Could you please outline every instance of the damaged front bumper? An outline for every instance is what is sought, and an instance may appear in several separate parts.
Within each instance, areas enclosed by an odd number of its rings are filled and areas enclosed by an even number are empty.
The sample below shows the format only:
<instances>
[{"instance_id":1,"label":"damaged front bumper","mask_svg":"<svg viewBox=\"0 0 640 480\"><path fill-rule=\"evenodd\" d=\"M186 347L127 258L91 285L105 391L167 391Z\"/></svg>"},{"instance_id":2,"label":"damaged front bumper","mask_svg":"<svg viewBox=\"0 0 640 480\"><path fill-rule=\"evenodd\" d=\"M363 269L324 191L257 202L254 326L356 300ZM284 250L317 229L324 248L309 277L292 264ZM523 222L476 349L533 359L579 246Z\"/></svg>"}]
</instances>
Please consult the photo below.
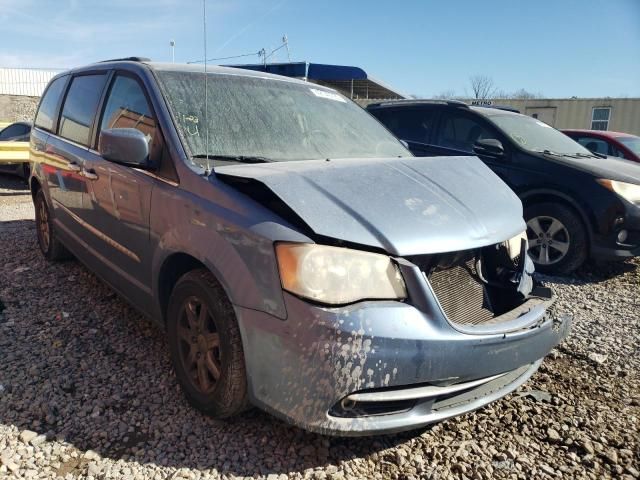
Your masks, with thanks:
<instances>
[{"instance_id":1,"label":"damaged front bumper","mask_svg":"<svg viewBox=\"0 0 640 480\"><path fill-rule=\"evenodd\" d=\"M364 302L340 308L321 308L285 293L288 320L282 321L263 312L236 307L243 339L250 394L253 403L279 417L308 430L326 434L350 436L390 433L417 428L450 417L474 410L507 394L523 383L537 370L544 356L568 334L571 320L554 318L546 309L552 302L532 299L524 304L519 315L507 320L501 332L491 325L461 330L447 321L437 303L432 301L410 304L391 301ZM428 284L417 282L411 288L428 288Z\"/></svg>"}]
</instances>

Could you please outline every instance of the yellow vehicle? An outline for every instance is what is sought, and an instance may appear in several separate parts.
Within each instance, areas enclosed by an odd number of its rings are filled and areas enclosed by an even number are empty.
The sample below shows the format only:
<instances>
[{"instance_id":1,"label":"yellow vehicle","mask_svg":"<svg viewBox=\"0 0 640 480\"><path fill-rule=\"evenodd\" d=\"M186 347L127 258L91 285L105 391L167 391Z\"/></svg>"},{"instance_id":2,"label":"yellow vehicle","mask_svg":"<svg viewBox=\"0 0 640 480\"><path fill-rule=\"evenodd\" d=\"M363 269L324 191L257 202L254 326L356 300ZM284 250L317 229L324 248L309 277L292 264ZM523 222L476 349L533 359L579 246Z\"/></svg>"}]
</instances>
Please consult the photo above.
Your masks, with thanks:
<instances>
[{"instance_id":1,"label":"yellow vehicle","mask_svg":"<svg viewBox=\"0 0 640 480\"><path fill-rule=\"evenodd\" d=\"M0 123L0 173L7 173L19 175L26 179L29 177L30 170L29 157L29 139L31 128L31 123L27 122L15 122L17 123L6 124Z\"/></svg>"}]
</instances>

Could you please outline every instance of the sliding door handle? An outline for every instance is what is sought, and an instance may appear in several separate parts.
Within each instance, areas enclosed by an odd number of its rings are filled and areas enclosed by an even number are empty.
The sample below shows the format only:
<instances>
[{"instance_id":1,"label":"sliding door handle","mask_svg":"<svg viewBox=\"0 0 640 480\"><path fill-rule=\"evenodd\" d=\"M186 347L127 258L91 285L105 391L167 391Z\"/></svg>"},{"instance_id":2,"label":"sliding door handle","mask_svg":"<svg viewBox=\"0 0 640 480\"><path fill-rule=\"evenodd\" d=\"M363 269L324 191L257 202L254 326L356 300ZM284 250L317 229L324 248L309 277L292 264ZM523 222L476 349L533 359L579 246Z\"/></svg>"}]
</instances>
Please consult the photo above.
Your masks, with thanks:
<instances>
[{"instance_id":1,"label":"sliding door handle","mask_svg":"<svg viewBox=\"0 0 640 480\"><path fill-rule=\"evenodd\" d=\"M96 173L94 169L84 169L81 171L81 175L90 180L96 180L98 179L98 175Z\"/></svg>"}]
</instances>

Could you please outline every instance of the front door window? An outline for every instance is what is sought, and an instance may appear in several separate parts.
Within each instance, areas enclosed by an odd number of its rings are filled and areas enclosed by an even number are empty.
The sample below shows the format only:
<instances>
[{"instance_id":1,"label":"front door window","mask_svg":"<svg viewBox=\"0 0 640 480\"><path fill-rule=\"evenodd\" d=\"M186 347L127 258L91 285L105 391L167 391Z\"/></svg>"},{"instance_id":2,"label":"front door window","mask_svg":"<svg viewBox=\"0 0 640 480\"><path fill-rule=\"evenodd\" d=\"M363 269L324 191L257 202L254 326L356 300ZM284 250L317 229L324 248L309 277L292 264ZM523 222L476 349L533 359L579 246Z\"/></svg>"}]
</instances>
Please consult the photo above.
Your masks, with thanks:
<instances>
[{"instance_id":1,"label":"front door window","mask_svg":"<svg viewBox=\"0 0 640 480\"><path fill-rule=\"evenodd\" d=\"M462 151L464 152L473 153L473 146L478 140L492 138L496 138L495 134L492 133L475 119L468 116L456 112L444 115L443 120L438 133L437 145L444 147Z\"/></svg>"}]
</instances>

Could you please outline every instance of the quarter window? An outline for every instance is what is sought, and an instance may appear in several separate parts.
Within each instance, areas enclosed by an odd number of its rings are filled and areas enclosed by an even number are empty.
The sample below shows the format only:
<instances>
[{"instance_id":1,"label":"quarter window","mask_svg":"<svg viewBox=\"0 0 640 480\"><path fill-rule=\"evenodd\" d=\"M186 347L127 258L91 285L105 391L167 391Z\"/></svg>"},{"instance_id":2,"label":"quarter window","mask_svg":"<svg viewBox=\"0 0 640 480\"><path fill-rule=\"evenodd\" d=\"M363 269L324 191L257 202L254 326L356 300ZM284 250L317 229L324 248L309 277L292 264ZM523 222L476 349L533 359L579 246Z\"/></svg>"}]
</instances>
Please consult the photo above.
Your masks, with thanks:
<instances>
[{"instance_id":1,"label":"quarter window","mask_svg":"<svg viewBox=\"0 0 640 480\"><path fill-rule=\"evenodd\" d=\"M610 118L611 112L611 107L595 107L592 111L592 115L591 130L600 130L604 131L608 130L608 126Z\"/></svg>"},{"instance_id":2,"label":"quarter window","mask_svg":"<svg viewBox=\"0 0 640 480\"><path fill-rule=\"evenodd\" d=\"M84 75L73 78L62 110L59 131L60 136L86 146L89 145L91 129L106 79L106 75L102 74L97 74L93 75Z\"/></svg>"},{"instance_id":3,"label":"quarter window","mask_svg":"<svg viewBox=\"0 0 640 480\"><path fill-rule=\"evenodd\" d=\"M48 131L54 131L54 122L57 108L66 82L67 76L63 76L57 78L50 83L41 101L35 120L35 125Z\"/></svg>"}]
</instances>

